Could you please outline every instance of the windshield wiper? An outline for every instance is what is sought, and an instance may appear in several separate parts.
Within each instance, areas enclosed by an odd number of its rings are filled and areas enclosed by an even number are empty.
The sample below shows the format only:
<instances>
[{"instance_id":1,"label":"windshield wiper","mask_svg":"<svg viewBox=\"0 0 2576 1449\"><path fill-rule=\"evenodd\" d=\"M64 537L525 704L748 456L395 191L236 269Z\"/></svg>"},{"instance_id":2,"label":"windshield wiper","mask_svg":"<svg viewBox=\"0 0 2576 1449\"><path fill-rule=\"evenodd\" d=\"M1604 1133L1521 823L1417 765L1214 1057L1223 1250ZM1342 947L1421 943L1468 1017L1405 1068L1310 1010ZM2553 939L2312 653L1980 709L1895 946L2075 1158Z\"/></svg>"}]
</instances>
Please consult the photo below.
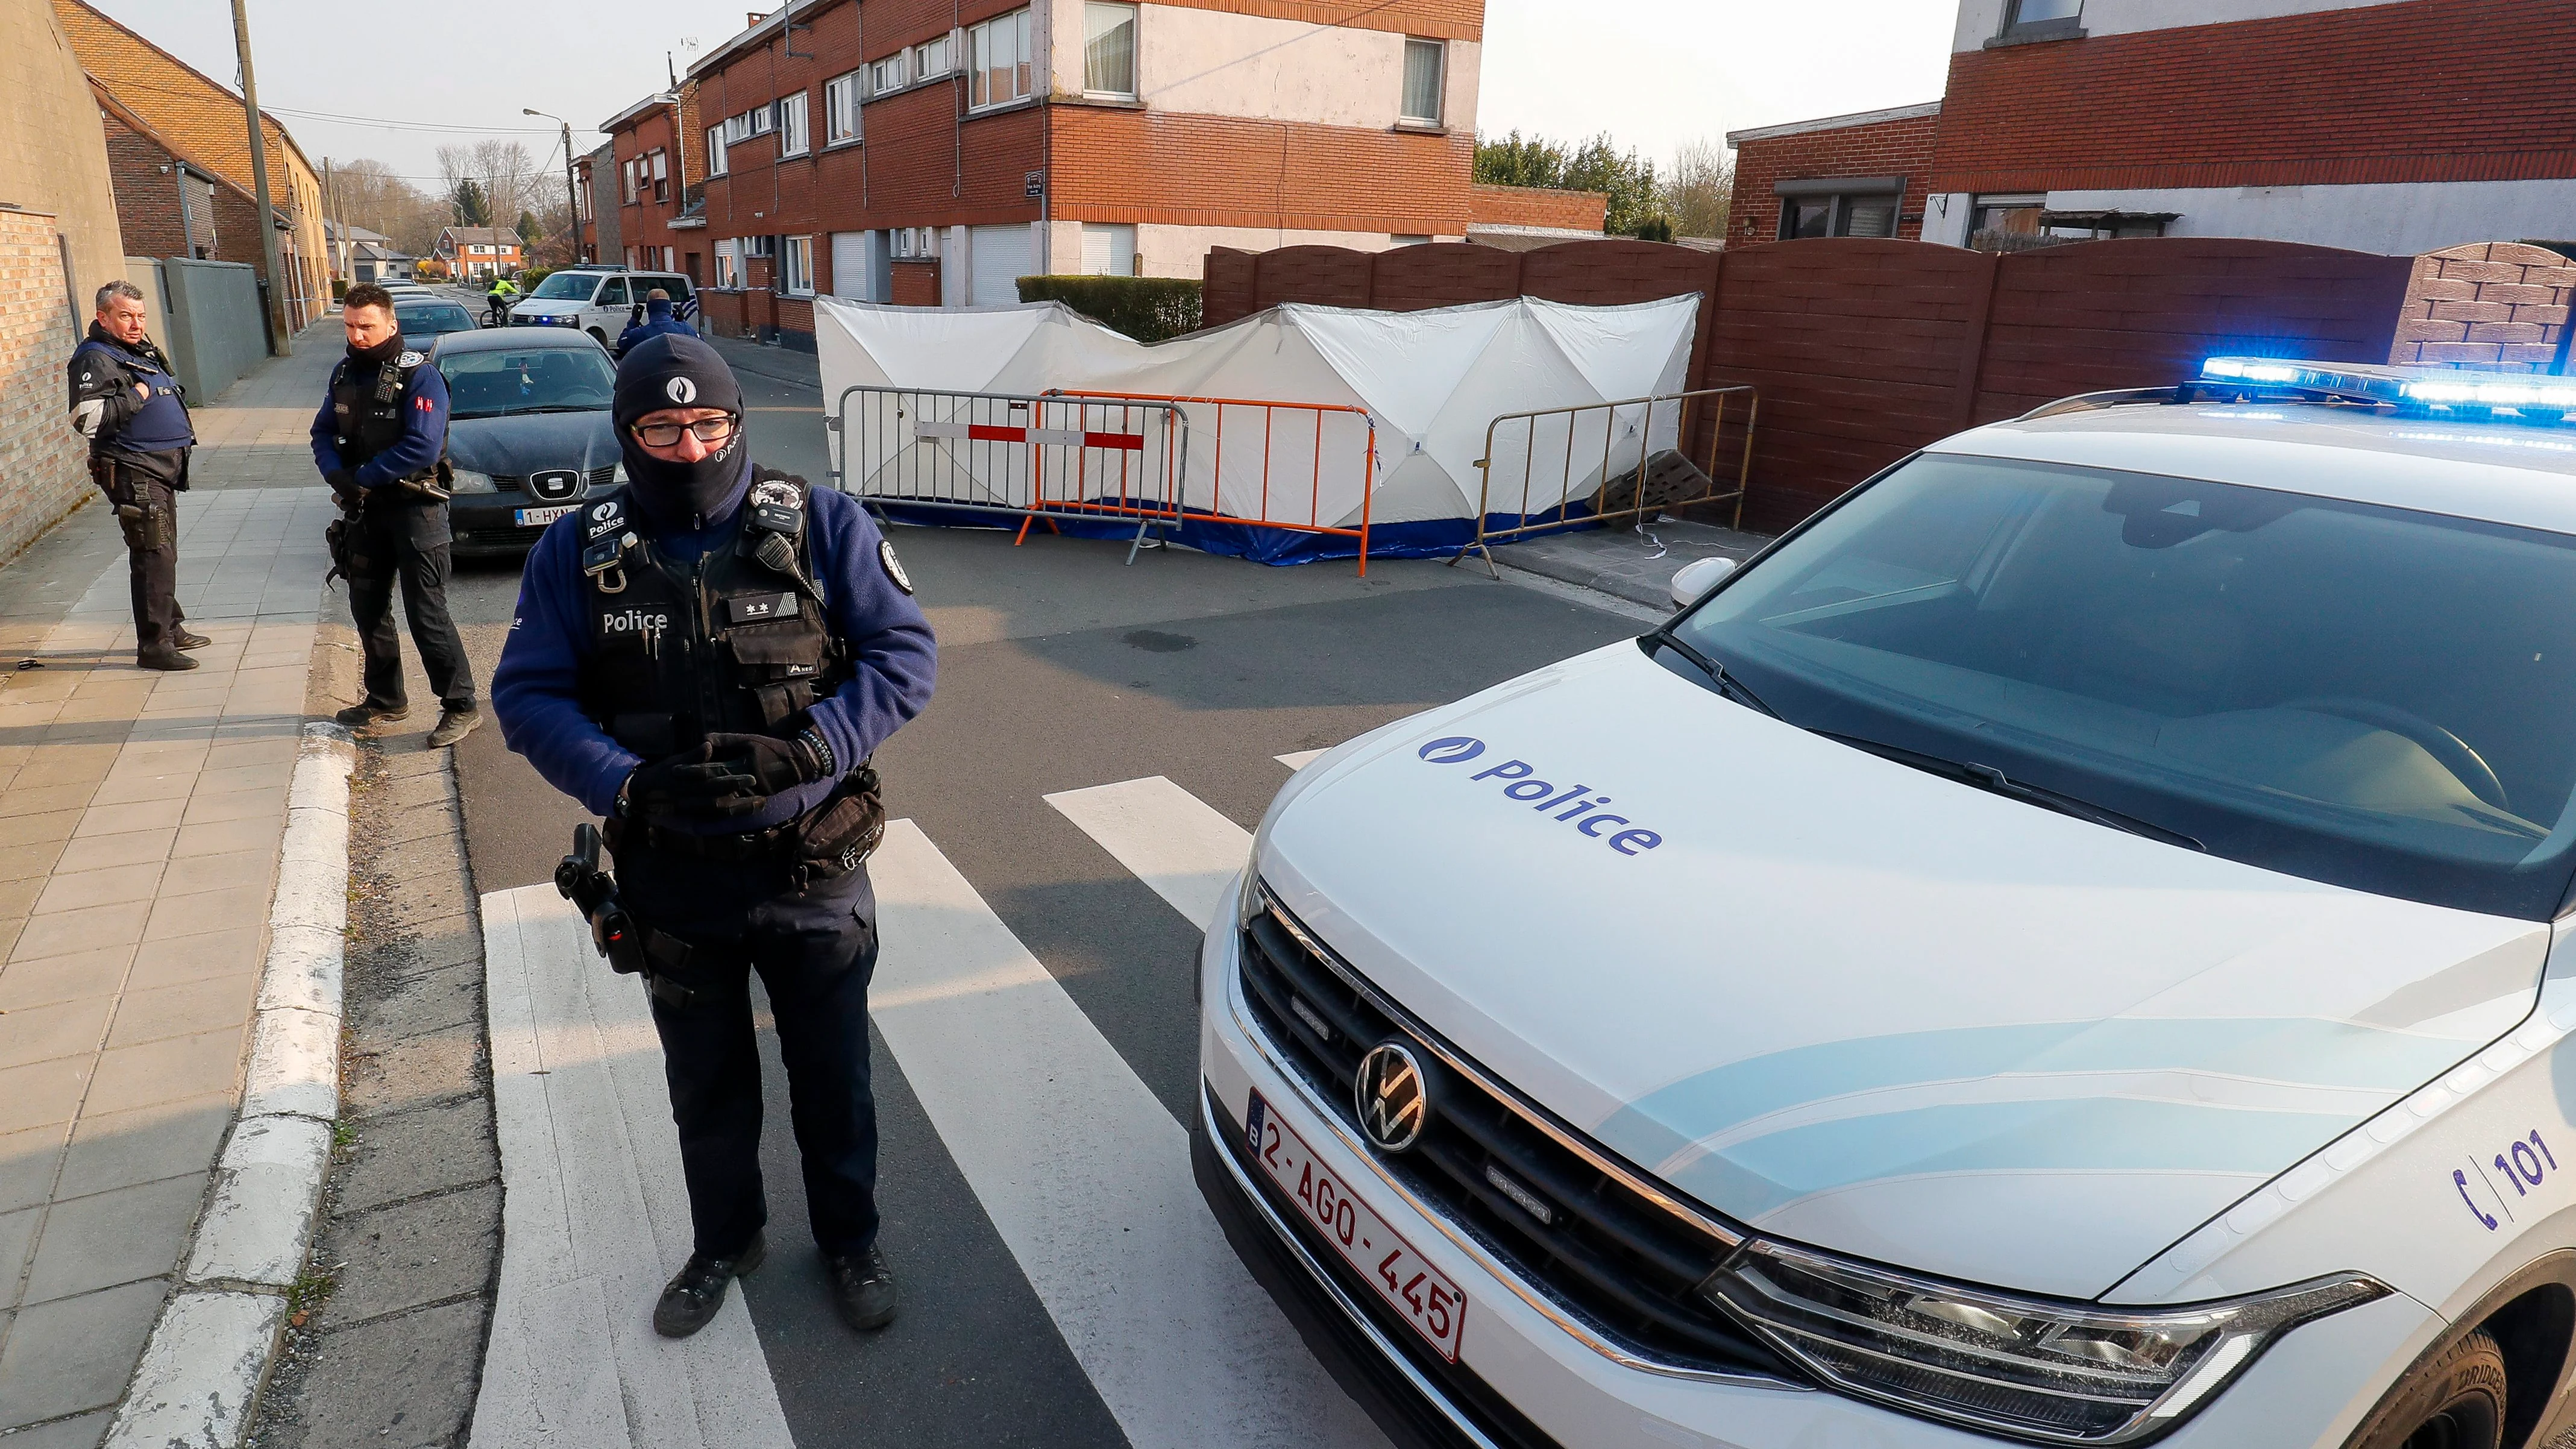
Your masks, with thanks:
<instances>
[{"instance_id":1,"label":"windshield wiper","mask_svg":"<svg viewBox=\"0 0 2576 1449\"><path fill-rule=\"evenodd\" d=\"M1664 629L1646 637L1660 646L1671 649L1709 678L1718 693L1758 712L1776 719L1779 715L1721 664Z\"/></svg>"},{"instance_id":2,"label":"windshield wiper","mask_svg":"<svg viewBox=\"0 0 2576 1449\"><path fill-rule=\"evenodd\" d=\"M1812 732L1904 765L2077 818L2150 839L2206 853L2206 846L2196 838L2068 793L2012 778L1994 766L1953 760L1849 734L1818 730Z\"/></svg>"},{"instance_id":3,"label":"windshield wiper","mask_svg":"<svg viewBox=\"0 0 2576 1449\"><path fill-rule=\"evenodd\" d=\"M518 412L528 414L601 411L608 409L609 405L604 403L595 405L581 404L557 404L541 405L518 409Z\"/></svg>"}]
</instances>

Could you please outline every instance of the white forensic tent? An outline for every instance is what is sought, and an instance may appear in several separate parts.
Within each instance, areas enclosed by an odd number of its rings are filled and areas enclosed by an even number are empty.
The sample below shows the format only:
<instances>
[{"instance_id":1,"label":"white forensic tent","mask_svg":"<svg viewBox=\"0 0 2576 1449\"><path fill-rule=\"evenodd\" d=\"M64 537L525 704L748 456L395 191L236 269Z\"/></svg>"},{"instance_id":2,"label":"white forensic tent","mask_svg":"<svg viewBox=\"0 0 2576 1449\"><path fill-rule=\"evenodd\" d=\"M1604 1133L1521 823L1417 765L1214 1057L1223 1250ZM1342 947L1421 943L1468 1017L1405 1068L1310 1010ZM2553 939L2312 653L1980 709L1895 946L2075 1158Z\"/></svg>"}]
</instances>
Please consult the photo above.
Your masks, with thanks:
<instances>
[{"instance_id":1,"label":"white forensic tent","mask_svg":"<svg viewBox=\"0 0 2576 1449\"><path fill-rule=\"evenodd\" d=\"M1372 555L1453 552L1474 535L1489 426L1497 416L1673 394L1683 390L1700 298L1687 295L1619 307L1581 307L1526 298L1402 313L1284 304L1231 324L1146 347L1053 303L959 309L897 308L816 298L817 341L827 409L837 413L848 388L1030 395L1062 391L1191 399L1183 494L1186 542L1275 561L1350 555L1356 543L1241 528L1240 524L1370 525ZM1495 438L1493 513L1511 521L1581 509L1603 483L1678 442L1678 407L1606 409L1514 428ZM891 480L915 474L906 450L951 445L893 429L860 427L854 414L842 424L843 486L859 494L899 499ZM941 468L969 474L998 503L1021 497L1028 463L1011 452L956 449ZM1366 412L1323 414L1224 409L1222 447L1212 398L1321 404ZM942 401L922 398L916 415L934 416ZM1377 429L1374 467L1367 457L1367 425Z\"/></svg>"}]
</instances>

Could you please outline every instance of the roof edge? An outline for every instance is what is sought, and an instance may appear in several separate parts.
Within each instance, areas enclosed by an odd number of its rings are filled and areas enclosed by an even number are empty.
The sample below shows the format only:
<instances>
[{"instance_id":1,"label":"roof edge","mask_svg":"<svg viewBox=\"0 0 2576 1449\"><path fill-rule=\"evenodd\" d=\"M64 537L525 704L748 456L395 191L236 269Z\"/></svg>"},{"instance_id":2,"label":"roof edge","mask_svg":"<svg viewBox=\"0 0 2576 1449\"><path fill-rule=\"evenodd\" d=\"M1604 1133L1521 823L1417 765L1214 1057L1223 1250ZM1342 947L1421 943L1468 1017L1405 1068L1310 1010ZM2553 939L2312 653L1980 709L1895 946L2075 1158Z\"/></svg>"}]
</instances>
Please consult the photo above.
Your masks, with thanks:
<instances>
[{"instance_id":1,"label":"roof edge","mask_svg":"<svg viewBox=\"0 0 2576 1449\"><path fill-rule=\"evenodd\" d=\"M240 92L215 80L139 33L119 22L85 0L75 0L98 20L163 58L238 105L245 102ZM281 120L263 108L259 112L262 121L276 129L281 145L293 152L318 179L318 170ZM96 76L90 75L94 88L100 84Z\"/></svg>"},{"instance_id":2,"label":"roof edge","mask_svg":"<svg viewBox=\"0 0 2576 1449\"><path fill-rule=\"evenodd\" d=\"M1937 101L1727 132L1724 139L1730 148L1739 147L1743 142L1772 139L1902 120L1931 117L1940 114L1943 102Z\"/></svg>"}]
</instances>

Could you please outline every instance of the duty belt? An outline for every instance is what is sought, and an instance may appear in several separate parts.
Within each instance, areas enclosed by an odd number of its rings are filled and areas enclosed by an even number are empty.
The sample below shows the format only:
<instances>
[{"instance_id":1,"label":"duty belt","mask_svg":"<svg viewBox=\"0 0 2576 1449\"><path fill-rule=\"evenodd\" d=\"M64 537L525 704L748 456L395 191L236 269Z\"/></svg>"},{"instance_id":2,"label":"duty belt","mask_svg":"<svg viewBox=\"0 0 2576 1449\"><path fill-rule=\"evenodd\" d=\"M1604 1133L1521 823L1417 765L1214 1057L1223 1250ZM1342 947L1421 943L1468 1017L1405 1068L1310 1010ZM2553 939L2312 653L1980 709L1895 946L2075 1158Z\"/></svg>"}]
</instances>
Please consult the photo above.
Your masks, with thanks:
<instances>
[{"instance_id":1,"label":"duty belt","mask_svg":"<svg viewBox=\"0 0 2576 1449\"><path fill-rule=\"evenodd\" d=\"M727 863L770 863L793 856L801 824L802 817L759 831L729 834L700 834L633 819L608 821L608 843L612 852L619 853L636 846L662 852Z\"/></svg>"}]
</instances>

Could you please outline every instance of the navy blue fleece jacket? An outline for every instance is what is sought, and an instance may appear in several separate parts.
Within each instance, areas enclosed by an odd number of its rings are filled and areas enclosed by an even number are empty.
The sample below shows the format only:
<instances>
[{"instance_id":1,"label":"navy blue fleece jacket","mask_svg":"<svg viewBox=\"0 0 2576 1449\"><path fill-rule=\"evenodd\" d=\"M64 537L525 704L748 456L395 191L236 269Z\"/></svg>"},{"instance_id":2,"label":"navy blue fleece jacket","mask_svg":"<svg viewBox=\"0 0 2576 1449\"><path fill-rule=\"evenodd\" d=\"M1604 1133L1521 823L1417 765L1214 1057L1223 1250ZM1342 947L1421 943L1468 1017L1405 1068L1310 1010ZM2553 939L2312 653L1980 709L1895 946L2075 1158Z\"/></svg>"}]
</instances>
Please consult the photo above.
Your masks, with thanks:
<instances>
[{"instance_id":1,"label":"navy blue fleece jacket","mask_svg":"<svg viewBox=\"0 0 2576 1449\"><path fill-rule=\"evenodd\" d=\"M404 431L392 446L352 468L343 459L335 442L340 430L334 416L331 392L352 362L345 355L335 366L326 395L311 427L312 451L318 471L325 475L346 468L361 488L372 488L431 470L443 451L448 426L449 392L443 376L436 367L424 363L411 372L402 397Z\"/></svg>"},{"instance_id":2,"label":"navy blue fleece jacket","mask_svg":"<svg viewBox=\"0 0 2576 1449\"><path fill-rule=\"evenodd\" d=\"M492 702L508 748L526 757L546 780L599 816L609 815L627 774L646 761L611 738L581 710L577 697L579 666L591 647L585 583L579 570L581 512L550 524L527 560L517 608L492 685ZM895 582L880 552L881 534L859 503L831 488L810 488L807 527L812 571L828 602L834 632L851 648L854 675L834 695L813 705L810 714L844 769L866 758L928 703L935 683L936 645L930 626L915 600ZM648 513L630 506L634 526L665 558L685 564L731 539L751 477L747 447L742 474L728 498L702 531L655 531ZM813 782L775 797L760 813L727 821L657 823L711 834L758 830L793 818L821 801L831 783Z\"/></svg>"}]
</instances>

